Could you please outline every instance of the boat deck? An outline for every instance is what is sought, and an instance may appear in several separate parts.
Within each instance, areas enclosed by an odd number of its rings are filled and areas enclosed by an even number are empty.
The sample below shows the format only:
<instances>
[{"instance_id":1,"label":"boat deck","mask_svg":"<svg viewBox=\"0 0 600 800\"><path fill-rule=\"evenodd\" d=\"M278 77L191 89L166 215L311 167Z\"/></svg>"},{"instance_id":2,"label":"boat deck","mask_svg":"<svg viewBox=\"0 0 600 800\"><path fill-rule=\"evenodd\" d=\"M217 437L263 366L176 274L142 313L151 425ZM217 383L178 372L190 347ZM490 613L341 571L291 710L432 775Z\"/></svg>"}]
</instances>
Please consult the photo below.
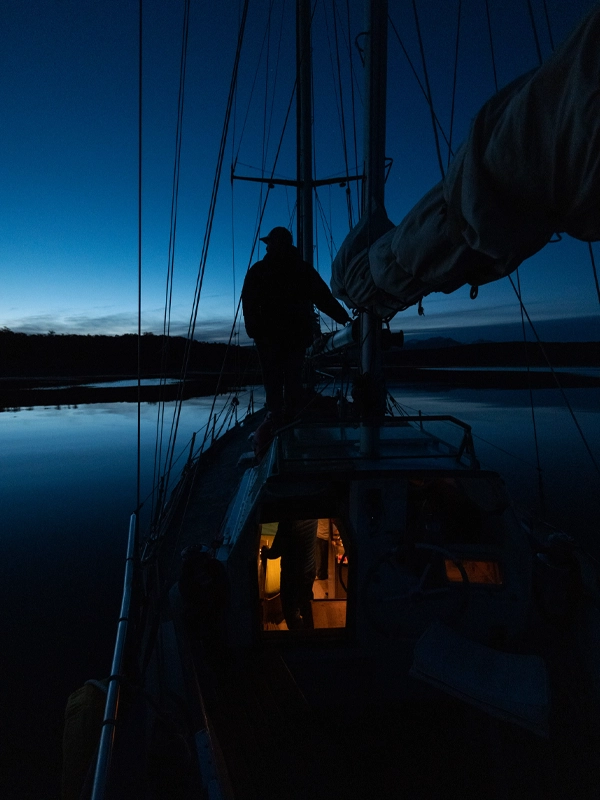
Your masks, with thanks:
<instances>
[{"instance_id":1,"label":"boat deck","mask_svg":"<svg viewBox=\"0 0 600 800\"><path fill-rule=\"evenodd\" d=\"M285 632L281 640L268 636L253 649L240 652L217 651L208 658L203 644L191 634L190 641L205 712L222 757L234 800L260 800L347 797L382 798L453 798L458 796L562 800L567 797L596 798L600 784L600 723L592 711L591 690L582 679L574 641L538 624L527 644L546 659L551 685L552 707L548 740L493 717L410 678L414 691L409 701L365 702L351 688L369 684L371 667L364 656L355 658L348 648L343 667L330 652L345 646L324 636L308 644L294 633ZM230 499L231 486L236 484L246 467L237 464L241 455L250 450L248 439L251 428L240 427L199 464L188 499L173 520L170 533L177 536L175 554L188 544L213 543ZM176 577L178 558L171 558L172 582Z\"/></svg>"}]
</instances>

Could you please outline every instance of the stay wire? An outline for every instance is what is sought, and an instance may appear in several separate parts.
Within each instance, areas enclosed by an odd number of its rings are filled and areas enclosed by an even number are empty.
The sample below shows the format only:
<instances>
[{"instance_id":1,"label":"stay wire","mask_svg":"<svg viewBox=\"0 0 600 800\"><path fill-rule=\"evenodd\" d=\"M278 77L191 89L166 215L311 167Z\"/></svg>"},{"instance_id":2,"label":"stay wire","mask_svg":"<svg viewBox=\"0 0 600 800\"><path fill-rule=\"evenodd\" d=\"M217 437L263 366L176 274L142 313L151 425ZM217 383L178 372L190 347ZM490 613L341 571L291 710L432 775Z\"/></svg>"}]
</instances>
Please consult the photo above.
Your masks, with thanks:
<instances>
[{"instance_id":1,"label":"stay wire","mask_svg":"<svg viewBox=\"0 0 600 800\"><path fill-rule=\"evenodd\" d=\"M531 414L538 478L538 488L540 504L540 509L542 518L546 518L546 508L542 469L541 464L536 420L529 359L529 351L525 325L525 320L523 308L523 304L520 303L520 309L523 339L527 372ZM519 296L522 296L519 269L517 268L516 273Z\"/></svg>"},{"instance_id":2,"label":"stay wire","mask_svg":"<svg viewBox=\"0 0 600 800\"><path fill-rule=\"evenodd\" d=\"M138 319L137 342L137 458L136 481L136 536L139 537L139 512L141 496L141 335L142 313L142 188L143 118L142 112L143 108L143 0L139 0L139 35L138 88Z\"/></svg>"},{"instance_id":3,"label":"stay wire","mask_svg":"<svg viewBox=\"0 0 600 800\"><path fill-rule=\"evenodd\" d=\"M533 33L538 60L540 65L543 63L543 59L540 44L535 18L531 2L531 0L526 0L531 24Z\"/></svg>"},{"instance_id":4,"label":"stay wire","mask_svg":"<svg viewBox=\"0 0 600 800\"><path fill-rule=\"evenodd\" d=\"M455 112L455 106L457 83L458 66L460 39L461 22L462 0L458 0L457 23L455 46L455 53L453 77L453 82L451 108L450 121L448 148L447 169L449 168L452 155L452 142L454 122Z\"/></svg>"},{"instance_id":5,"label":"stay wire","mask_svg":"<svg viewBox=\"0 0 600 800\"><path fill-rule=\"evenodd\" d=\"M539 345L543 356L551 371L558 389L559 389L579 434L597 473L600 477L600 466L593 454L564 390L556 373L548 357L542 342L539 337L532 321L523 302L520 294L512 279L511 275L507 275L508 278L519 301L533 333Z\"/></svg>"},{"instance_id":6,"label":"stay wire","mask_svg":"<svg viewBox=\"0 0 600 800\"><path fill-rule=\"evenodd\" d=\"M339 119L341 126L341 132L344 160L346 175L349 175L349 161L347 139L346 125L344 109L344 100L342 74L337 17L337 5L334 1L333 8L333 19L337 77L338 85L336 93L336 100L339 92ZM348 207L349 219L349 229L353 229L353 211L351 202Z\"/></svg>"},{"instance_id":7,"label":"stay wire","mask_svg":"<svg viewBox=\"0 0 600 800\"><path fill-rule=\"evenodd\" d=\"M259 239L259 234L271 190L270 185L268 185L267 191L259 211L252 246L246 272L250 268ZM275 175L278 161L280 156L284 138L292 107L296 91L296 83L295 81L290 97L282 131L271 171L271 178ZM240 294L227 346L225 358L229 350L240 313L242 299ZM216 404L216 400L222 380L224 365L224 361L217 383L217 387L214 394L209 419L214 412L214 408ZM206 433L199 451L202 452L207 439Z\"/></svg>"},{"instance_id":8,"label":"stay wire","mask_svg":"<svg viewBox=\"0 0 600 800\"><path fill-rule=\"evenodd\" d=\"M599 303L600 303L600 288L594 255L591 242L588 242L588 248L592 267L595 284Z\"/></svg>"},{"instance_id":9,"label":"stay wire","mask_svg":"<svg viewBox=\"0 0 600 800\"><path fill-rule=\"evenodd\" d=\"M216 202L219 188L226 143L233 102L235 84L236 84L246 23L249 0L245 0L239 33L225 116L211 195L209 210L199 266L192 311L189 325L181 379L178 395L176 411L170 444L170 455L169 464L172 460L174 444L176 439L181 414L183 399L183 389L189 366L189 362L196 325L199 305L203 284L209 245L216 206ZM165 494L168 489L165 485Z\"/></svg>"},{"instance_id":10,"label":"stay wire","mask_svg":"<svg viewBox=\"0 0 600 800\"><path fill-rule=\"evenodd\" d=\"M265 25L265 29L254 76L243 122L238 145L234 160L233 161L234 165L238 163L242 143L252 104L252 100L258 79L262 60L263 53L267 39L268 30Z\"/></svg>"},{"instance_id":11,"label":"stay wire","mask_svg":"<svg viewBox=\"0 0 600 800\"><path fill-rule=\"evenodd\" d=\"M450 148L450 142L439 119L436 114L430 97L420 78L405 46L391 17L388 14L388 19L393 31L404 54L415 78L428 104L431 113L442 137L449 148ZM450 150L453 156L452 150Z\"/></svg>"},{"instance_id":12,"label":"stay wire","mask_svg":"<svg viewBox=\"0 0 600 800\"><path fill-rule=\"evenodd\" d=\"M359 176L358 143L356 117L355 84L355 75L352 56L354 51L353 51L351 39L351 26L350 5L349 0L346 0L346 6L347 28L348 34L347 49L349 62L350 76L351 102L353 133L353 140L355 167L355 174ZM357 179L356 184L356 196L357 208L360 214L361 203L359 182Z\"/></svg>"},{"instance_id":13,"label":"stay wire","mask_svg":"<svg viewBox=\"0 0 600 800\"><path fill-rule=\"evenodd\" d=\"M183 118L189 32L190 0L186 0L184 7L180 63L176 132L175 137L175 153L173 171L167 275L165 294L165 309L163 321L163 344L161 358L161 378L159 394L153 475L155 484L162 470L162 453L164 432L165 410L165 398L166 376L168 364L175 254L175 250L181 159ZM152 515L155 508L153 502Z\"/></svg>"},{"instance_id":14,"label":"stay wire","mask_svg":"<svg viewBox=\"0 0 600 800\"><path fill-rule=\"evenodd\" d=\"M412 4L417 34L421 56L423 70L426 88L429 104L437 156L441 174L442 180L446 177L442 159L436 117L433 110L433 103L424 48L416 2L416 0L412 0Z\"/></svg>"},{"instance_id":15,"label":"stay wire","mask_svg":"<svg viewBox=\"0 0 600 800\"><path fill-rule=\"evenodd\" d=\"M547 4L546 0L543 0L543 5L545 18L547 27L551 49L553 52L555 48L554 41L552 31Z\"/></svg>"},{"instance_id":16,"label":"stay wire","mask_svg":"<svg viewBox=\"0 0 600 800\"><path fill-rule=\"evenodd\" d=\"M490 13L489 4L489 0L485 0L486 14L488 31L490 50L494 80L494 84L496 92L498 92L498 82L494 47L492 30Z\"/></svg>"}]
</instances>

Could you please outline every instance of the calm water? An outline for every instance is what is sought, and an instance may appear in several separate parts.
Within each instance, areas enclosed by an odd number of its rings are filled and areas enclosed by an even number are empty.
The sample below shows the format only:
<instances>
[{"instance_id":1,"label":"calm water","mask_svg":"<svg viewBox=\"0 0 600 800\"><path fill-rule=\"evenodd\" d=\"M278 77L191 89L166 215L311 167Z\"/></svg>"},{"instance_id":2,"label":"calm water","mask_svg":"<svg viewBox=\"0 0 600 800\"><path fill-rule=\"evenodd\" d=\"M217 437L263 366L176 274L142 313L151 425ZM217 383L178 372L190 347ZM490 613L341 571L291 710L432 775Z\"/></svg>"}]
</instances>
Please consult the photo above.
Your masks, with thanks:
<instances>
[{"instance_id":1,"label":"calm water","mask_svg":"<svg viewBox=\"0 0 600 800\"><path fill-rule=\"evenodd\" d=\"M129 516L135 505L137 406L122 403L69 408L37 408L0 414L0 501L2 508L2 609L1 623L3 739L0 745L5 763L0 771L0 790L4 798L57 798L62 717L67 696L87 679L104 677L109 671L121 588ZM409 412L449 413L473 425L477 452L483 466L500 470L517 502L537 501L537 480L528 393L520 391L443 390L439 392L406 386L393 392ZM596 520L600 519L600 480L557 391L536 391L538 435L551 519L573 532L579 532L586 545L598 555ZM600 458L600 391L572 389L567 393L594 453ZM142 409L143 497L151 485L157 407L145 405ZM204 426L212 400L200 398L186 402L182 416L178 450L186 453L191 432Z\"/></svg>"},{"instance_id":2,"label":"calm water","mask_svg":"<svg viewBox=\"0 0 600 800\"><path fill-rule=\"evenodd\" d=\"M100 678L109 674L122 584L129 518L136 505L137 405L124 403L24 410L0 413L0 505L2 509L0 579L3 612L0 616L1 687L0 796L4 798L57 798L62 718L67 696L89 678ZM197 398L186 402L181 417L177 453L183 453L178 466L184 465L192 432L205 426L212 398ZM142 405L142 499L149 491L152 481L157 406ZM167 405L167 436L173 404ZM247 404L248 396L240 398L240 409Z\"/></svg>"}]
</instances>

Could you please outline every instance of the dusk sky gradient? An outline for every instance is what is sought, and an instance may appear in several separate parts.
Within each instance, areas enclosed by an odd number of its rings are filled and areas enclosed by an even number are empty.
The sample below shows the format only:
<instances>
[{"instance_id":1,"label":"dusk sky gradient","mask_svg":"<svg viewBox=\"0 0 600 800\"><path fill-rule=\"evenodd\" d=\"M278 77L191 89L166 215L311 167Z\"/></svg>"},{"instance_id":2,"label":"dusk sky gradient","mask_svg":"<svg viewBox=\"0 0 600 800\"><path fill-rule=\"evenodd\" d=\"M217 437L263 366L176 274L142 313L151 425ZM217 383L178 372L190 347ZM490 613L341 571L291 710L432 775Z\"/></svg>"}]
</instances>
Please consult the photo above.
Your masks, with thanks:
<instances>
[{"instance_id":1,"label":"dusk sky gradient","mask_svg":"<svg viewBox=\"0 0 600 800\"><path fill-rule=\"evenodd\" d=\"M3 97L1 177L2 206L0 326L28 332L120 334L137 330L138 0L4 0L1 6ZM251 1L234 116L230 131L198 320L197 339L227 339L246 268L264 252L252 252L260 188L255 184L230 183L231 162L237 157L237 172L253 176L270 171L294 84L293 0ZM187 331L234 56L241 4L234 0L217 3L192 1L191 10L171 331L178 334ZM162 332L167 266L183 10L183 0L148 0L144 1L143 78L143 331ZM386 189L388 215L397 225L415 202L440 179L428 107L394 33L390 28L387 153L394 161ZM600 313L586 244L567 239L550 245L520 268L524 300L545 339L600 339ZM480 288L479 299L471 302L467 286L450 296L435 293L424 300L425 316L418 317L415 308L397 316L393 326L416 336L451 336L462 340L520 338L520 312L509 281L505 280ZM315 155L317 178L345 174L345 166L333 79L336 75L334 3L319 4L314 16L313 53L315 76ZM495 90L484 0L464 0L453 141L456 149L468 131L471 118ZM449 131L456 28L457 1L419 0L418 6L434 105L444 129ZM525 0L489 0L499 86L538 64ZM331 259L349 227L344 190L336 186L320 191L315 259L320 273L329 282ZM351 0L351 36L346 30L346 2L336 4L347 133L354 170L347 42L352 41L359 154L362 122L362 68L353 41L362 28L362 4ZM593 3L589 0L546 0L553 37L558 44ZM423 73L411 2L390 0L390 15L421 77ZM293 189L273 189L260 232L290 222L295 200ZM294 104L276 173L281 177L294 178ZM532 0L543 54L551 53L542 0ZM322 217L334 233L328 244ZM593 247L600 264L600 246Z\"/></svg>"}]
</instances>

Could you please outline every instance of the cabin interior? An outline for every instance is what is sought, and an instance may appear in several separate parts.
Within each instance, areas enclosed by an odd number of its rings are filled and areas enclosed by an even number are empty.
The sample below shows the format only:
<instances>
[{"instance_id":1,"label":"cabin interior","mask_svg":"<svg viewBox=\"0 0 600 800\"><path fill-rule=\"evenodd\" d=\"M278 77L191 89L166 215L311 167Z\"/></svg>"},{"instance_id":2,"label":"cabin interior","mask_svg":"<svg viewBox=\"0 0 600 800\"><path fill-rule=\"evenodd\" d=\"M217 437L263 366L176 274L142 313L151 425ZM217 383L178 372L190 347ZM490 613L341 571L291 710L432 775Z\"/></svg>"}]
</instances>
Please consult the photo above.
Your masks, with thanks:
<instances>
[{"instance_id":1,"label":"cabin interior","mask_svg":"<svg viewBox=\"0 0 600 800\"><path fill-rule=\"evenodd\" d=\"M338 528L332 518L318 518L316 553L316 571L312 589L313 594L312 609L315 629L344 629L346 625L346 617L348 570L348 560ZM260 523L260 544L257 556L257 565L259 580L259 592L261 608L261 623L263 631L287 631L288 627L285 620L281 603L281 558L270 560L263 560L259 557L263 547L271 547L277 531L278 522Z\"/></svg>"}]
</instances>

